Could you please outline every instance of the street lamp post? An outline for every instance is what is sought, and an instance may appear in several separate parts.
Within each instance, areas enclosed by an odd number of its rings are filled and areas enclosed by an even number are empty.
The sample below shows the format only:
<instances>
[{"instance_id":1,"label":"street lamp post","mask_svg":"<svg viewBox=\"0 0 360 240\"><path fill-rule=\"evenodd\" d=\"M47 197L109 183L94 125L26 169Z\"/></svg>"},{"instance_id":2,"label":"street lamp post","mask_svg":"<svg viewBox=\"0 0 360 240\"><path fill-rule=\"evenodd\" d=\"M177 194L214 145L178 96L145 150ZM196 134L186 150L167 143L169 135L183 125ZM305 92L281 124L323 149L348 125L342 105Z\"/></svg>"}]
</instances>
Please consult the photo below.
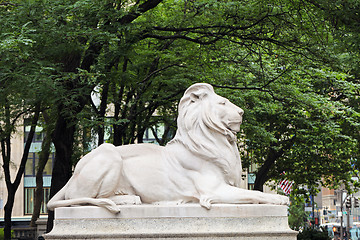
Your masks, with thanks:
<instances>
[{"instance_id":1,"label":"street lamp post","mask_svg":"<svg viewBox=\"0 0 360 240\"><path fill-rule=\"evenodd\" d=\"M343 202L342 198L343 192L341 189L341 200L340 209L341 213L340 220L340 239L343 240Z\"/></svg>"},{"instance_id":2,"label":"street lamp post","mask_svg":"<svg viewBox=\"0 0 360 240\"><path fill-rule=\"evenodd\" d=\"M346 200L346 204L347 216L347 234L349 240L350 234L350 213L352 205L352 199L351 195L350 197L348 196Z\"/></svg>"},{"instance_id":3,"label":"street lamp post","mask_svg":"<svg viewBox=\"0 0 360 240\"><path fill-rule=\"evenodd\" d=\"M343 196L344 191L342 190L339 192L341 193L340 202L341 215L340 220L340 239L343 240L343 233L344 235L343 226L343 206L347 198L345 197L344 199Z\"/></svg>"}]
</instances>

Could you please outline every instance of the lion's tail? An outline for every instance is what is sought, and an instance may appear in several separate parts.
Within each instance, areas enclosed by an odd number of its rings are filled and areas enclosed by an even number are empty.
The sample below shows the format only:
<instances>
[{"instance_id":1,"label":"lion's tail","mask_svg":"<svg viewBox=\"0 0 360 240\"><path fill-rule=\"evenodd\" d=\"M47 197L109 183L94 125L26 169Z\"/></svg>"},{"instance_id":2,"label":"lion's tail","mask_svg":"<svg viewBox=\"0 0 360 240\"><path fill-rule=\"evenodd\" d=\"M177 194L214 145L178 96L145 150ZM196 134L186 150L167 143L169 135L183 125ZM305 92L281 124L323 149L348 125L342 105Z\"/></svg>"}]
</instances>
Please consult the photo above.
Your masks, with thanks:
<instances>
[{"instance_id":1,"label":"lion's tail","mask_svg":"<svg viewBox=\"0 0 360 240\"><path fill-rule=\"evenodd\" d=\"M68 182L63 188L50 199L46 207L50 210L54 210L55 208L62 207L68 207L72 205L93 205L106 208L108 210L113 213L119 213L120 211L119 207L111 200L106 198L95 198L85 197L65 200L65 195L68 184Z\"/></svg>"},{"instance_id":2,"label":"lion's tail","mask_svg":"<svg viewBox=\"0 0 360 240\"><path fill-rule=\"evenodd\" d=\"M58 200L58 201L51 199L48 204L48 209L53 210L54 208L63 207L68 207L72 205L88 205L88 204L106 208L106 209L115 214L120 212L120 210L118 206L111 200L106 198L93 198L83 197L85 198L80 198L64 200Z\"/></svg>"}]
</instances>

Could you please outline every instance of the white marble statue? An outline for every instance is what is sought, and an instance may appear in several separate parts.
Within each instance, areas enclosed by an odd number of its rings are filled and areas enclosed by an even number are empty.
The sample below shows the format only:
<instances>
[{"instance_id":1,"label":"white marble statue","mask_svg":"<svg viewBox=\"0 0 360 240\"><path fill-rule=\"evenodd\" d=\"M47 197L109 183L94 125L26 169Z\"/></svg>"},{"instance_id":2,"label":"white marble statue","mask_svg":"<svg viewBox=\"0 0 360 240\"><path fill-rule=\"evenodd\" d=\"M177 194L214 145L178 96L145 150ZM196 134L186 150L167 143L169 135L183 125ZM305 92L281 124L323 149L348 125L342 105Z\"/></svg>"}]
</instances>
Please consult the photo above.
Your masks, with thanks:
<instances>
[{"instance_id":1,"label":"white marble statue","mask_svg":"<svg viewBox=\"0 0 360 240\"><path fill-rule=\"evenodd\" d=\"M111 144L103 144L82 158L77 164L73 175L66 185L48 202L49 209L74 205L93 205L105 207L111 212L118 213L120 204L177 204L193 202L199 202L201 206L210 209L212 203L249 204L269 204L284 205L288 204L288 198L284 196L253 191L240 188L242 167L237 145L236 133L239 132L242 120L243 110L215 93L211 85L203 83L199 83L191 86L187 89L179 104L178 129L174 138L165 147L152 144L134 144L115 147Z\"/></svg>"}]
</instances>

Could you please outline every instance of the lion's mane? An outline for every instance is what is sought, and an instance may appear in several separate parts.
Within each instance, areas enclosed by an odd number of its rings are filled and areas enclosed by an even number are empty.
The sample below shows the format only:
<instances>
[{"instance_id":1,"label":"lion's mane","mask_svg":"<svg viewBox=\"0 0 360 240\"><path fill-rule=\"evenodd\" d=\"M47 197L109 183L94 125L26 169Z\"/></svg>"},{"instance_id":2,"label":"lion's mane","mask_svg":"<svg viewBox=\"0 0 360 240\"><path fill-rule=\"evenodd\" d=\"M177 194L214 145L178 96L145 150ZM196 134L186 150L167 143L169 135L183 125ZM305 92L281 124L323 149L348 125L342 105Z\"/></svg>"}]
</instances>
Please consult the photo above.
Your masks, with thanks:
<instances>
[{"instance_id":1,"label":"lion's mane","mask_svg":"<svg viewBox=\"0 0 360 240\"><path fill-rule=\"evenodd\" d=\"M200 156L205 160L214 163L223 173L225 181L231 185L239 187L240 185L242 168L239 153L237 147L237 138L235 133L226 128L217 114L213 110L214 103L210 95L216 95L212 86L204 83L195 84L186 91L179 104L177 124L178 128L175 137L168 144L182 144L185 148L196 156ZM191 95L199 97L199 104L194 104ZM226 151L226 155L222 154Z\"/></svg>"}]
</instances>

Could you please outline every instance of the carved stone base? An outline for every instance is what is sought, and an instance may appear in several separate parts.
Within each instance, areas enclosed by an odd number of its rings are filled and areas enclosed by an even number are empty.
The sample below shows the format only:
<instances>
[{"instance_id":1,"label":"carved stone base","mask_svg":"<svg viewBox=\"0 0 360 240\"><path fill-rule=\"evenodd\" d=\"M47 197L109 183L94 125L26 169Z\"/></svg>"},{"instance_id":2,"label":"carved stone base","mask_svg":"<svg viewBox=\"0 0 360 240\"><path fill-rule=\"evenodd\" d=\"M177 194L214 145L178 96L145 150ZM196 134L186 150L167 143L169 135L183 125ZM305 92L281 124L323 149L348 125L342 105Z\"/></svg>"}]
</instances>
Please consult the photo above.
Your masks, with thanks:
<instances>
[{"instance_id":1,"label":"carved stone base","mask_svg":"<svg viewBox=\"0 0 360 240\"><path fill-rule=\"evenodd\" d=\"M168 206L160 205L127 205L121 207L121 213L115 215L103 208L91 206L58 208L55 211L55 222L53 230L44 236L47 239L165 239L225 239L256 240L296 240L297 233L288 227L287 206L263 205L254 205L216 204L212 206L211 210L207 210L197 204L185 204L183 205Z\"/></svg>"}]
</instances>

